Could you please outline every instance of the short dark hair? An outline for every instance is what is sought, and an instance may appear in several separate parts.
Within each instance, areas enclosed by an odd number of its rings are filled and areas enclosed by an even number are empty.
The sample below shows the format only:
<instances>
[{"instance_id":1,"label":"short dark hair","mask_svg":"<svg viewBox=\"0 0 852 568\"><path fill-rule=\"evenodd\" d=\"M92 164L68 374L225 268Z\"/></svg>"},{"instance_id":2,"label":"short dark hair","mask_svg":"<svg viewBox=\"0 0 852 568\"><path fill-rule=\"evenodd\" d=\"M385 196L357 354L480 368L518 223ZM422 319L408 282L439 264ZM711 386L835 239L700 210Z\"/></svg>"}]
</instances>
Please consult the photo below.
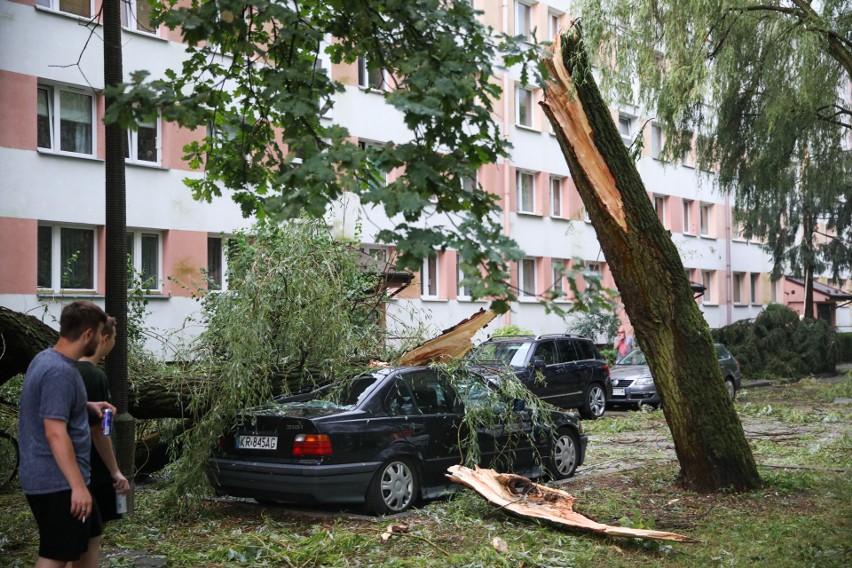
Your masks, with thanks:
<instances>
[{"instance_id":1,"label":"short dark hair","mask_svg":"<svg viewBox=\"0 0 852 568\"><path fill-rule=\"evenodd\" d=\"M70 341L76 341L87 329L96 329L99 324L105 324L107 320L107 315L101 308L92 302L83 300L70 303L62 310L60 318L60 336Z\"/></svg>"},{"instance_id":2,"label":"short dark hair","mask_svg":"<svg viewBox=\"0 0 852 568\"><path fill-rule=\"evenodd\" d=\"M112 316L107 315L107 318L102 331L102 335L105 337L109 337L115 334L116 330L116 319Z\"/></svg>"}]
</instances>

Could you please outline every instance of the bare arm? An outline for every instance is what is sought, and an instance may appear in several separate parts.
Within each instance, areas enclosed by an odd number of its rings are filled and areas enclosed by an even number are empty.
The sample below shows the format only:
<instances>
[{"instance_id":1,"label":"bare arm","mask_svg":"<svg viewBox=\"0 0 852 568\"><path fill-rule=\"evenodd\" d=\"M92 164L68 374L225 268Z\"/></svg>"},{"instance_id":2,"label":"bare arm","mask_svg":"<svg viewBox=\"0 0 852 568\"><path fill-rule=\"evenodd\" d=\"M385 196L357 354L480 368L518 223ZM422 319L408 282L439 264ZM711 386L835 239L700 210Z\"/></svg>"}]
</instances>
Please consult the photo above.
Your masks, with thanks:
<instances>
[{"instance_id":1,"label":"bare arm","mask_svg":"<svg viewBox=\"0 0 852 568\"><path fill-rule=\"evenodd\" d=\"M109 471L114 482L114 486L120 494L126 494L129 489L129 482L119 469L111 442L110 437L104 435L100 426L95 424L91 429L92 442L102 460Z\"/></svg>"},{"instance_id":2,"label":"bare arm","mask_svg":"<svg viewBox=\"0 0 852 568\"><path fill-rule=\"evenodd\" d=\"M68 435L66 422L60 419L43 419L45 434L55 461L71 487L71 515L79 519L84 520L91 510L91 496L78 465L72 442Z\"/></svg>"}]
</instances>

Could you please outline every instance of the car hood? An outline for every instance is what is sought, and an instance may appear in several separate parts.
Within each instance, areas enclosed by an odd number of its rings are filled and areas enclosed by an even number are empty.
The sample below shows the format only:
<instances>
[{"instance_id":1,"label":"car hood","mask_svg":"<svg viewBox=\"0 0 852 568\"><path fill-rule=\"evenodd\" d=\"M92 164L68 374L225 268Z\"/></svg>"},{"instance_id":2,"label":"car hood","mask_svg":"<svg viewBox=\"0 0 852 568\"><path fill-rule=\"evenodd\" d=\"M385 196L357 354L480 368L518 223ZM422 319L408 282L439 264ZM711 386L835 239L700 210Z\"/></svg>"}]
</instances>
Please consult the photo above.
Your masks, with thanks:
<instances>
[{"instance_id":1,"label":"car hood","mask_svg":"<svg viewBox=\"0 0 852 568\"><path fill-rule=\"evenodd\" d=\"M652 376L649 368L647 365L619 365L617 364L610 367L610 379L625 378L631 378L650 377Z\"/></svg>"}]
</instances>

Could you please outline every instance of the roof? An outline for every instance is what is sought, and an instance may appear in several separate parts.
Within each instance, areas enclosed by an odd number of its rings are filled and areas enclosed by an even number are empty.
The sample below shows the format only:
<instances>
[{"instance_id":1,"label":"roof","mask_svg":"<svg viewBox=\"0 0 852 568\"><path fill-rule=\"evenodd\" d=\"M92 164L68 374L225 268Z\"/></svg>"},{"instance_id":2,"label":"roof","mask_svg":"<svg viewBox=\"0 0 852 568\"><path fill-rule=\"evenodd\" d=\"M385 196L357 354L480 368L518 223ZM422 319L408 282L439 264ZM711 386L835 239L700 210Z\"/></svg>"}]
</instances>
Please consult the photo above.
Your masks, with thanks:
<instances>
[{"instance_id":1,"label":"roof","mask_svg":"<svg viewBox=\"0 0 852 568\"><path fill-rule=\"evenodd\" d=\"M832 300L837 301L852 300L852 294L844 291L838 288L833 287L815 280L813 282L813 287L814 291L827 297ZM805 283L803 279L787 276L786 280L803 287L804 287Z\"/></svg>"}]
</instances>

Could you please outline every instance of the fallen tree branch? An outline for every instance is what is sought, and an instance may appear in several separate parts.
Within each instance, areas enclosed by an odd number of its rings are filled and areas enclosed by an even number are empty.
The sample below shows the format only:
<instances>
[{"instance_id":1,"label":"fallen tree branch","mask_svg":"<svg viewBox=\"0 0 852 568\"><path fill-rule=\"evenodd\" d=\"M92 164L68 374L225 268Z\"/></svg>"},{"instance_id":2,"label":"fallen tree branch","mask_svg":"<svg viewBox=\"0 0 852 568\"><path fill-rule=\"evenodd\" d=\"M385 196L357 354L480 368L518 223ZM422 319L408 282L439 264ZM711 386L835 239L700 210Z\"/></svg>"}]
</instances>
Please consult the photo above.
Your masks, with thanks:
<instances>
[{"instance_id":1,"label":"fallen tree branch","mask_svg":"<svg viewBox=\"0 0 852 568\"><path fill-rule=\"evenodd\" d=\"M686 536L668 532L607 525L596 522L574 511L573 507L574 497L565 491L537 484L522 476L511 474L504 474L488 469L472 469L459 465L448 467L448 478L474 490L492 503L519 516L536 518L558 524L587 530L612 536L674 541L688 543L698 541Z\"/></svg>"}]
</instances>

